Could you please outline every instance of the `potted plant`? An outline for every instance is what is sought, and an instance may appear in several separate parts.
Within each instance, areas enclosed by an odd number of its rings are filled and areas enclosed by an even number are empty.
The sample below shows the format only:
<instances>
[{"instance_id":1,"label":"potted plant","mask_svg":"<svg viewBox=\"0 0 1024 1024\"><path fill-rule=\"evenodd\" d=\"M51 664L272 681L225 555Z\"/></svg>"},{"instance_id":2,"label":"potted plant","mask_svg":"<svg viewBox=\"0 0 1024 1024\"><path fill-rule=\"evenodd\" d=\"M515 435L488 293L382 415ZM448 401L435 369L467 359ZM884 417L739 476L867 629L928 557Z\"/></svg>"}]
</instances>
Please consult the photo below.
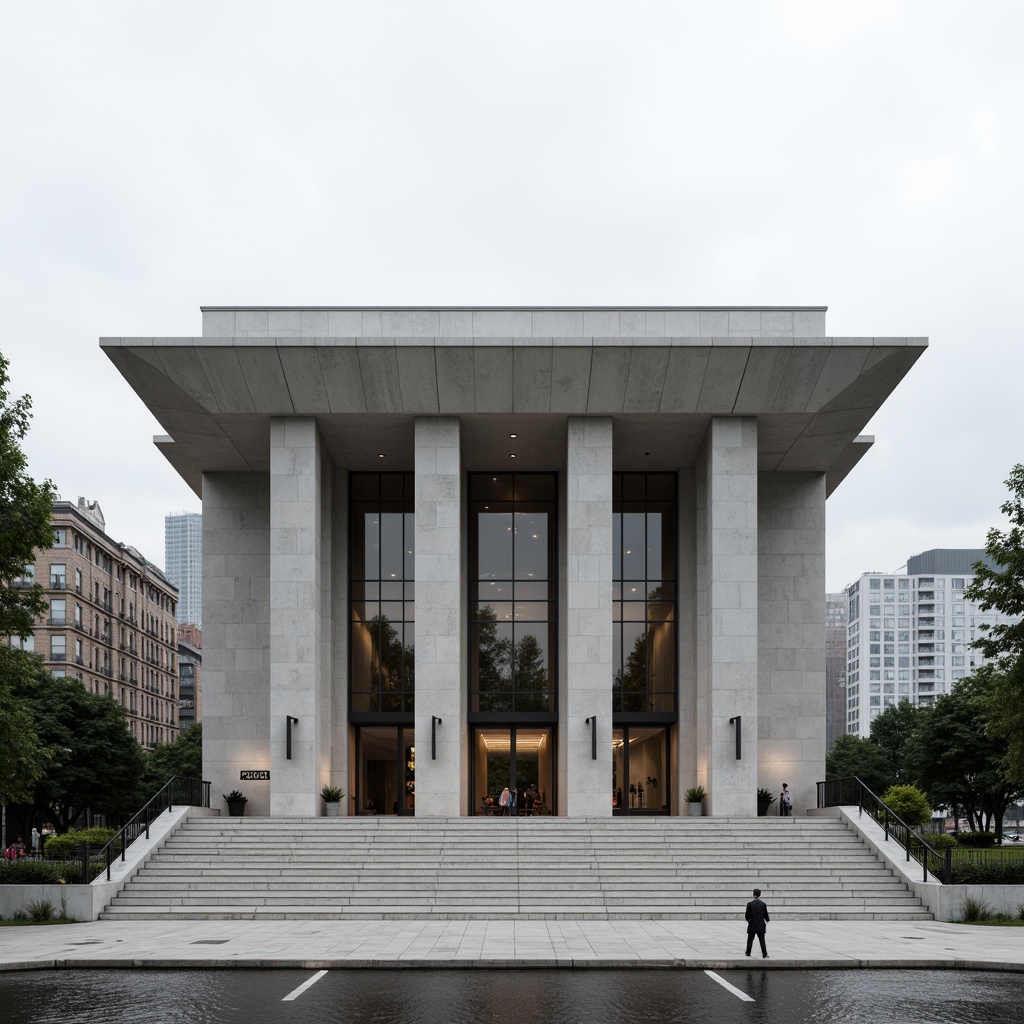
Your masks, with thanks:
<instances>
[{"instance_id":1,"label":"potted plant","mask_svg":"<svg viewBox=\"0 0 1024 1024\"><path fill-rule=\"evenodd\" d=\"M689 811L689 816L703 816L703 802L707 794L705 790L701 785L685 790L684 799L688 805Z\"/></svg>"},{"instance_id":2,"label":"potted plant","mask_svg":"<svg viewBox=\"0 0 1024 1024\"><path fill-rule=\"evenodd\" d=\"M327 785L323 785L321 792L321 797L325 804L326 812L326 816L331 817L337 817L339 813L340 802L344 795L343 791L338 787Z\"/></svg>"},{"instance_id":3,"label":"potted plant","mask_svg":"<svg viewBox=\"0 0 1024 1024\"><path fill-rule=\"evenodd\" d=\"M227 804L229 816L236 817L244 816L245 806L247 802L247 798L240 790L234 790L228 794L223 794L223 798Z\"/></svg>"},{"instance_id":4,"label":"potted plant","mask_svg":"<svg viewBox=\"0 0 1024 1024\"><path fill-rule=\"evenodd\" d=\"M767 816L769 811L770 806L776 799L771 790L763 787L757 789L757 810L758 816Z\"/></svg>"}]
</instances>

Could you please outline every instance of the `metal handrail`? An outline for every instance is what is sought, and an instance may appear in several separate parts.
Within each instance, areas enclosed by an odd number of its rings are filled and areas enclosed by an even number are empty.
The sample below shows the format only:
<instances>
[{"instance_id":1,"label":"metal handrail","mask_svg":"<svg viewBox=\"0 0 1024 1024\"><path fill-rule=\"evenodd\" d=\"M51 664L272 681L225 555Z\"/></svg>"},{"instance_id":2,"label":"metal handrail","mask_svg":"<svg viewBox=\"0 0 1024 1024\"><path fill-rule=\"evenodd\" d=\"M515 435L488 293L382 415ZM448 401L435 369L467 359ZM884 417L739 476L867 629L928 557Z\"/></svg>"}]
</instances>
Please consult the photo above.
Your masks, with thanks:
<instances>
[{"instance_id":1,"label":"metal handrail","mask_svg":"<svg viewBox=\"0 0 1024 1024\"><path fill-rule=\"evenodd\" d=\"M818 808L857 804L860 817L867 806L869 815L885 830L885 842L891 837L905 849L908 863L912 857L923 867L923 881L928 881L929 872L943 884L951 884L952 874L952 858L950 848L935 850L920 834L907 824L856 776L817 782L817 804Z\"/></svg>"},{"instance_id":2,"label":"metal handrail","mask_svg":"<svg viewBox=\"0 0 1024 1024\"><path fill-rule=\"evenodd\" d=\"M126 848L143 834L148 839L152 822L166 810L170 810L175 803L204 807L210 807L210 782L173 776L120 830L98 853L96 857L104 857L106 862L106 877L110 882L112 862L119 856L123 862L126 858Z\"/></svg>"}]
</instances>

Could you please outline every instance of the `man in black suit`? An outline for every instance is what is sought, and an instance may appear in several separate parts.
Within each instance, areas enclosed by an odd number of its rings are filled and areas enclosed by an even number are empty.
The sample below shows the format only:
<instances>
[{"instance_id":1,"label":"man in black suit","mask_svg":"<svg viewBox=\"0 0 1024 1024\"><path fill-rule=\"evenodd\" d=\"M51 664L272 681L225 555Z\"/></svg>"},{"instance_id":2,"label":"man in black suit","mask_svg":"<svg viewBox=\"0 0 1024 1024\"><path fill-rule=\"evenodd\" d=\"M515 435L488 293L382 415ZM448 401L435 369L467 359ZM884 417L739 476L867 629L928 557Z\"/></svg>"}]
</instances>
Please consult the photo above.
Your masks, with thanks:
<instances>
[{"instance_id":1,"label":"man in black suit","mask_svg":"<svg viewBox=\"0 0 1024 1024\"><path fill-rule=\"evenodd\" d=\"M748 902L746 906L747 935L746 956L750 956L755 934L759 941L763 958L768 958L765 939L766 927L770 919L765 902L760 899L761 893L760 889L753 889L754 899Z\"/></svg>"}]
</instances>

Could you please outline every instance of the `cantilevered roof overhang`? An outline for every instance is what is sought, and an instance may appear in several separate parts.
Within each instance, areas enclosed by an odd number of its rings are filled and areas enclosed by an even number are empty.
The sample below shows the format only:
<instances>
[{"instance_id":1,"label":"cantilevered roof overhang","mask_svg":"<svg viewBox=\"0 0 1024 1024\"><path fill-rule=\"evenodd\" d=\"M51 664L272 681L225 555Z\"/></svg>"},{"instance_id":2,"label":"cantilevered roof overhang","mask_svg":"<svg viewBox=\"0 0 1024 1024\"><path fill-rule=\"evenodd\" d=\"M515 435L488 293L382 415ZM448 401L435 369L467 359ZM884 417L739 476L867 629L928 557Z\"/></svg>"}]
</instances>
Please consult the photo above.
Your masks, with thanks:
<instances>
[{"instance_id":1,"label":"cantilevered roof overhang","mask_svg":"<svg viewBox=\"0 0 1024 1024\"><path fill-rule=\"evenodd\" d=\"M382 453L388 469L413 469L413 418L450 414L461 417L464 461L471 468L494 469L514 450L518 470L550 469L564 451L566 416L612 416L616 469L674 469L693 462L712 416L757 416L761 471L824 471L830 494L872 443L859 434L928 345L925 338L799 336L799 323L824 326L823 307L802 307L714 310L707 308L379 308L302 307L298 308L204 308L206 330L223 325L234 334L185 338L103 338L100 345L167 432L155 443L198 495L203 472L269 470L269 418L277 416L316 416L327 448L338 465L351 469L380 469ZM702 336L705 329L731 325L782 325L779 335ZM354 333L388 324L388 316L412 336ZM680 325L704 328L691 336L669 336L667 330ZM353 333L333 336L305 333L338 325ZM638 324L648 333L621 337L622 331ZM271 336L276 313L288 332ZM495 334L505 327L523 334Z\"/></svg>"}]
</instances>

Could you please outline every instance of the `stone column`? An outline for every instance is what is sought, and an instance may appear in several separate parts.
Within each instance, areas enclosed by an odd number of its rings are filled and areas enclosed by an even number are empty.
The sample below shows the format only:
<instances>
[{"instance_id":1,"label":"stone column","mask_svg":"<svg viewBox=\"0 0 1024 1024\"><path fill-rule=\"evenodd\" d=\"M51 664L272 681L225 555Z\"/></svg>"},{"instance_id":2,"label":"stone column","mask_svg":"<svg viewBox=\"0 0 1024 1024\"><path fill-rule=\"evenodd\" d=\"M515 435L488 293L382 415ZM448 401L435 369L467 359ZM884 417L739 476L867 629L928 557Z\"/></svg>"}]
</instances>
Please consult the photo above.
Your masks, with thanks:
<instances>
[{"instance_id":1,"label":"stone column","mask_svg":"<svg viewBox=\"0 0 1024 1024\"><path fill-rule=\"evenodd\" d=\"M758 602L759 628L759 783L777 795L785 781L790 787L795 815L816 806L816 782L824 778L825 735L825 478L821 473L765 473L759 479L759 591ZM777 802L770 810L777 814Z\"/></svg>"},{"instance_id":2,"label":"stone column","mask_svg":"<svg viewBox=\"0 0 1024 1024\"><path fill-rule=\"evenodd\" d=\"M416 816L453 816L466 813L468 796L461 791L465 774L466 696L465 647L463 629L462 541L460 423L457 417L422 417L415 420L415 529L416 629L415 658ZM435 759L430 758L433 717L442 719L436 727Z\"/></svg>"},{"instance_id":3,"label":"stone column","mask_svg":"<svg viewBox=\"0 0 1024 1024\"><path fill-rule=\"evenodd\" d=\"M205 473L203 477L203 555L202 574L203 628L203 777L211 782L211 803L226 813L221 796L238 788L248 797L247 814L268 815L270 808L270 784L266 782L240 782L239 771L270 769L269 602L269 479L266 473Z\"/></svg>"},{"instance_id":4,"label":"stone column","mask_svg":"<svg viewBox=\"0 0 1024 1024\"><path fill-rule=\"evenodd\" d=\"M564 806L567 816L611 816L612 662L612 453L613 431L611 418L569 418L568 423L566 538L566 607L567 669L561 685L560 714L561 756L566 759ZM585 720L593 716L597 718L597 760L593 759L592 728Z\"/></svg>"},{"instance_id":5,"label":"stone column","mask_svg":"<svg viewBox=\"0 0 1024 1024\"><path fill-rule=\"evenodd\" d=\"M320 813L321 761L322 670L321 631L323 606L321 441L314 417L271 419L270 433L271 483L270 524L270 648L271 816L315 816ZM292 724L291 760L286 757L287 716L299 719Z\"/></svg>"},{"instance_id":6,"label":"stone column","mask_svg":"<svg viewBox=\"0 0 1024 1024\"><path fill-rule=\"evenodd\" d=\"M757 541L757 423L755 418L712 418L697 468L698 622L697 778L708 792L705 809L716 816L752 816L756 814L758 748L757 731L758 614L757 595L758 550ZM742 718L742 757L736 759L735 726L729 720L737 716Z\"/></svg>"}]
</instances>

